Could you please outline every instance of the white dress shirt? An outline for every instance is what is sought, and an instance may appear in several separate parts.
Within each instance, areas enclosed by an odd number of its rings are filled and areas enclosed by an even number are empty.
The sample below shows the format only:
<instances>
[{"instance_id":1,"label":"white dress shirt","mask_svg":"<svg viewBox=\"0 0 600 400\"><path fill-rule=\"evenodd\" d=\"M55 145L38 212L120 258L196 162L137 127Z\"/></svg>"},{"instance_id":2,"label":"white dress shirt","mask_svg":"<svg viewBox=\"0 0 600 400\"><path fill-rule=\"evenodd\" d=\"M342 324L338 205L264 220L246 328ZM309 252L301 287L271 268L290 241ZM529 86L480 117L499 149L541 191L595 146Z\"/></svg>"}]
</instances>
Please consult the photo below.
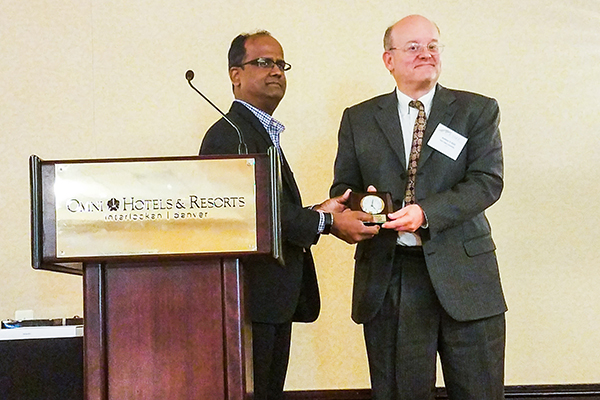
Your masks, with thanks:
<instances>
[{"instance_id":1,"label":"white dress shirt","mask_svg":"<svg viewBox=\"0 0 600 400\"><path fill-rule=\"evenodd\" d=\"M414 100L396 88L396 92L398 100L398 110L404 144L406 165L408 170L408 162L412 145L413 132L418 113L417 109L409 106L409 103ZM398 231L398 235L397 244L405 246L421 246L422 242L420 236L414 233ZM421 101L424 105L426 118L430 115L433 99L435 92L435 86L432 90L417 100ZM417 179L415 185L419 184Z\"/></svg>"}]
</instances>

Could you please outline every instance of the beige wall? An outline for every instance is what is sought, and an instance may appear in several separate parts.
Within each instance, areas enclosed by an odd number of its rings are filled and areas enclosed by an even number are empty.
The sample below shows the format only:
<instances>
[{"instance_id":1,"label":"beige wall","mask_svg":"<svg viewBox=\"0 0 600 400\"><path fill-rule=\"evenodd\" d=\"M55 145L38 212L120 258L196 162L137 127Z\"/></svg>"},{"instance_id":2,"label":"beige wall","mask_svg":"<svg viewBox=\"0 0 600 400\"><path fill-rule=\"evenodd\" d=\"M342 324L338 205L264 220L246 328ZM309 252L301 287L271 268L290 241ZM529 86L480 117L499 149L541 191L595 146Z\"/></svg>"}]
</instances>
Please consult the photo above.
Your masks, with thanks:
<instances>
[{"instance_id":1,"label":"beige wall","mask_svg":"<svg viewBox=\"0 0 600 400\"><path fill-rule=\"evenodd\" d=\"M599 1L504 0L484 3L472 0L404 2L384 0L377 2L305 0L301 2L200 1L0 0L0 150L3 162L0 180L0 319L11 318L17 309L33 309L36 317L64 317L82 313L81 278L30 269L28 156L35 153L44 159L195 155L204 132L219 116L188 87L183 74L190 68L196 71L195 83L221 107L227 108L232 98L226 71L226 52L232 38L241 31L268 28L284 46L286 58L294 67L288 75L288 94L275 114L287 127L282 142L308 204L325 199L331 179L337 128L344 107L394 88L381 60L381 36L387 26L408 13L423 13L439 23L445 48L442 85L480 92L500 100L505 157L506 187L501 200L487 213L493 225L508 306L507 384L600 382L597 364L600 357L600 286L598 185L599 155L600 7ZM349 320L353 247L326 236L315 249L323 301L322 315L316 324L296 326L287 389L356 388L369 386L361 329Z\"/></svg>"}]
</instances>

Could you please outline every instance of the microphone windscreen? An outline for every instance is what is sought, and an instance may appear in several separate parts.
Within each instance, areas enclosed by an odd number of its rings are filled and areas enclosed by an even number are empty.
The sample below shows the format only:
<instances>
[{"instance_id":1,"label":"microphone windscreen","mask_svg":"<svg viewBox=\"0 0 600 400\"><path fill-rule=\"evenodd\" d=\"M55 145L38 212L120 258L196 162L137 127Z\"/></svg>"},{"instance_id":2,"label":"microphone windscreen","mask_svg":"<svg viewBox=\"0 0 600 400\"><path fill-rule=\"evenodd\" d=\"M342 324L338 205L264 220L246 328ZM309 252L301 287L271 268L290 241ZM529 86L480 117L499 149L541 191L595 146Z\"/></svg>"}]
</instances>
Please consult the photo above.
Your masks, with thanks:
<instances>
[{"instance_id":1,"label":"microphone windscreen","mask_svg":"<svg viewBox=\"0 0 600 400\"><path fill-rule=\"evenodd\" d=\"M186 79L189 81L191 81L194 77L194 72L192 70L188 70L185 75Z\"/></svg>"}]
</instances>

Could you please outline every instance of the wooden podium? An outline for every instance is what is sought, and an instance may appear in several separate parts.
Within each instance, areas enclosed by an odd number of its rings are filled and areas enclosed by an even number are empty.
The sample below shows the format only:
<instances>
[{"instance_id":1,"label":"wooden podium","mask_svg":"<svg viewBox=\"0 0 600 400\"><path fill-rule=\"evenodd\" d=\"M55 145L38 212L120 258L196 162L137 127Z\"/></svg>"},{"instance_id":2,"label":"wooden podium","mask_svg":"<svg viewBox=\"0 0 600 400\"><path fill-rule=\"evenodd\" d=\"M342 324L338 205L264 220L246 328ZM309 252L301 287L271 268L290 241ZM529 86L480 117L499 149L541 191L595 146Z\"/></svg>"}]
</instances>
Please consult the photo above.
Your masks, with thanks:
<instances>
[{"instance_id":1,"label":"wooden podium","mask_svg":"<svg viewBox=\"0 0 600 400\"><path fill-rule=\"evenodd\" d=\"M240 257L266 253L280 259L278 199L280 181L277 151L268 154L221 157L182 157L143 159L44 161L35 156L30 157L31 187L32 261L34 268L83 275L84 299L84 392L87 400L168 399L187 399L228 400L253 398L251 329L244 305L243 272L239 261Z\"/></svg>"}]
</instances>

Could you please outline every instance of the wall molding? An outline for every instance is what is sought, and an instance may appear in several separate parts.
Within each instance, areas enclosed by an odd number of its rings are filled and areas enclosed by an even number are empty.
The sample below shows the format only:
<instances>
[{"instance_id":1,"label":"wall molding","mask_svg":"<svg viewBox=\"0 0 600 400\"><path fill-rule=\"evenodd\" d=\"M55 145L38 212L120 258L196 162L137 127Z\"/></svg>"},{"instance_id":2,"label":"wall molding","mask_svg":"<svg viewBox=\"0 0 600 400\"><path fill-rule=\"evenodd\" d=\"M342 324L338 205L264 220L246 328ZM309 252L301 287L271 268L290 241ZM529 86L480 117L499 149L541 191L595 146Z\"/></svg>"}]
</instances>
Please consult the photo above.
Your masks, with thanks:
<instances>
[{"instance_id":1,"label":"wall molding","mask_svg":"<svg viewBox=\"0 0 600 400\"><path fill-rule=\"evenodd\" d=\"M562 400L600 400L600 384L574 384L570 385L529 385L507 386L505 390L505 395L506 399L517 400L543 400L547 399ZM285 400L371 400L370 389L347 389L343 390L327 390L305 391L288 391L285 395ZM440 400L448 399L444 388L437 388L435 399Z\"/></svg>"}]
</instances>

